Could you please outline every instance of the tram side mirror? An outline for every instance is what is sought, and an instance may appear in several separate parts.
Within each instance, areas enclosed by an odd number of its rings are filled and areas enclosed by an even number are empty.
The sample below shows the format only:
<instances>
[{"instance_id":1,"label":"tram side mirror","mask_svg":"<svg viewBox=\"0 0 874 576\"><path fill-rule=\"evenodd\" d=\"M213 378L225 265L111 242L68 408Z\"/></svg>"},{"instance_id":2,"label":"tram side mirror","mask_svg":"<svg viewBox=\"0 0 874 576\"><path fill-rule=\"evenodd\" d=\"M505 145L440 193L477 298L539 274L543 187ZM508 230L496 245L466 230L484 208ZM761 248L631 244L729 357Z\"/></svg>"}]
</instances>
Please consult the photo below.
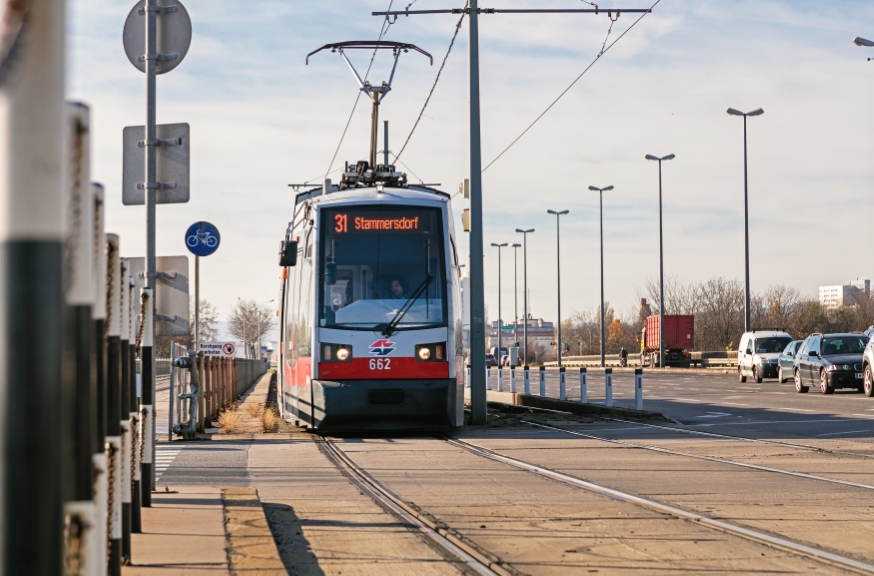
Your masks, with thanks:
<instances>
[{"instance_id":1,"label":"tram side mirror","mask_svg":"<svg viewBox=\"0 0 874 576\"><path fill-rule=\"evenodd\" d=\"M296 266L298 247L298 243L292 240L282 241L280 245L279 260L279 265L282 267L291 267Z\"/></svg>"},{"instance_id":2,"label":"tram side mirror","mask_svg":"<svg viewBox=\"0 0 874 576\"><path fill-rule=\"evenodd\" d=\"M325 267L325 281L326 285L335 285L337 280L337 267L335 263L327 263Z\"/></svg>"}]
</instances>

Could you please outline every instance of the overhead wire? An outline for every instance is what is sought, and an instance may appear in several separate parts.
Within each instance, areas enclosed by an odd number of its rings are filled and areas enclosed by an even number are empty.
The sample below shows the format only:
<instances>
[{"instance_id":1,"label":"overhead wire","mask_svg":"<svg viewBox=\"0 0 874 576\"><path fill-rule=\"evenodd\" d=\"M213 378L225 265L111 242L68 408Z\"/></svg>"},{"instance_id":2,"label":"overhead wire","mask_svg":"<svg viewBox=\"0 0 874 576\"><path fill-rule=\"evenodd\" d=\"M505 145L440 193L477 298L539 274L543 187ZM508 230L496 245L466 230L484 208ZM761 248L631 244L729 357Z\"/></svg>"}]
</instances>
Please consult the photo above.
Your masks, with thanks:
<instances>
[{"instance_id":1,"label":"overhead wire","mask_svg":"<svg viewBox=\"0 0 874 576\"><path fill-rule=\"evenodd\" d=\"M443 70L446 64L462 25L466 12L469 3L465 3L465 11L464 11L455 28L455 30L449 46L425 102L409 134L400 151L395 158L399 158L405 150L421 120L440 79ZM411 5L417 1L414 0Z\"/></svg>"},{"instance_id":2,"label":"overhead wire","mask_svg":"<svg viewBox=\"0 0 874 576\"><path fill-rule=\"evenodd\" d=\"M645 12L639 17L623 32L611 43L601 50L601 51L595 58L547 107L543 112L539 115L505 148L490 162L483 168L482 172L484 172L504 155L511 148L540 120L555 106L561 98L565 96L578 81L600 60L601 56L607 52L646 16L662 0L656 0L649 9L649 12ZM611 30L613 21L611 17Z\"/></svg>"},{"instance_id":3,"label":"overhead wire","mask_svg":"<svg viewBox=\"0 0 874 576\"><path fill-rule=\"evenodd\" d=\"M332 172L333 163L335 162L347 133L361 96L362 92L359 90L348 119L334 154L324 177ZM381 41L388 29L393 23L387 15L383 21L378 40ZM375 47L363 81L366 82L369 76L378 49ZM387 11L391 10L394 0L390 0L389 6Z\"/></svg>"}]
</instances>

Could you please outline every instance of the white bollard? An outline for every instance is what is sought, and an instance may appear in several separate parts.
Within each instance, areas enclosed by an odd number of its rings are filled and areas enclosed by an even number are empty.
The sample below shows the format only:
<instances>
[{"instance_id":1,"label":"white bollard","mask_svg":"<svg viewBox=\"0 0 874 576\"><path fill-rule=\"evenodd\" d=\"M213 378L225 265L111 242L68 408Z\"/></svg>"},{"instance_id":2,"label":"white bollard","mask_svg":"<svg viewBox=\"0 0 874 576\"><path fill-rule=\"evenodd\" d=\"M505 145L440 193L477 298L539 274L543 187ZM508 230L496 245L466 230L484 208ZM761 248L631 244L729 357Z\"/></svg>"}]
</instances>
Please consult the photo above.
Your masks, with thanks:
<instances>
[{"instance_id":1,"label":"white bollard","mask_svg":"<svg viewBox=\"0 0 874 576\"><path fill-rule=\"evenodd\" d=\"M487 390L491 390L492 388L491 373L491 368L487 366L486 370Z\"/></svg>"},{"instance_id":2,"label":"white bollard","mask_svg":"<svg viewBox=\"0 0 874 576\"><path fill-rule=\"evenodd\" d=\"M587 384L587 367L580 367L580 403L588 403Z\"/></svg>"},{"instance_id":3,"label":"white bollard","mask_svg":"<svg viewBox=\"0 0 874 576\"><path fill-rule=\"evenodd\" d=\"M465 387L470 389L471 385L471 369L469 365L468 365L466 369L466 374Z\"/></svg>"},{"instance_id":4,"label":"white bollard","mask_svg":"<svg viewBox=\"0 0 874 576\"><path fill-rule=\"evenodd\" d=\"M530 373L529 366L525 365L523 370L523 374L524 394L526 395L530 395Z\"/></svg>"},{"instance_id":5,"label":"white bollard","mask_svg":"<svg viewBox=\"0 0 874 576\"><path fill-rule=\"evenodd\" d=\"M635 395L636 409L643 411L643 370L639 368L635 370Z\"/></svg>"},{"instance_id":6,"label":"white bollard","mask_svg":"<svg viewBox=\"0 0 874 576\"><path fill-rule=\"evenodd\" d=\"M561 366L559 371L560 381L559 400L567 400L566 387L566 375L565 366Z\"/></svg>"},{"instance_id":7,"label":"white bollard","mask_svg":"<svg viewBox=\"0 0 874 576\"><path fill-rule=\"evenodd\" d=\"M499 366L497 372L497 389L500 393L501 392L503 391L503 371L502 366Z\"/></svg>"},{"instance_id":8,"label":"white bollard","mask_svg":"<svg viewBox=\"0 0 874 576\"><path fill-rule=\"evenodd\" d=\"M613 406L612 388L613 383L612 380L612 368L605 368L605 394L606 400L605 404L608 408Z\"/></svg>"},{"instance_id":9,"label":"white bollard","mask_svg":"<svg viewBox=\"0 0 874 576\"><path fill-rule=\"evenodd\" d=\"M511 393L515 394L517 390L516 383L516 373L515 366L511 366L510 369L510 373Z\"/></svg>"},{"instance_id":10,"label":"white bollard","mask_svg":"<svg viewBox=\"0 0 874 576\"><path fill-rule=\"evenodd\" d=\"M545 367L543 366L539 367L540 389L540 397L546 397L546 388Z\"/></svg>"}]
</instances>

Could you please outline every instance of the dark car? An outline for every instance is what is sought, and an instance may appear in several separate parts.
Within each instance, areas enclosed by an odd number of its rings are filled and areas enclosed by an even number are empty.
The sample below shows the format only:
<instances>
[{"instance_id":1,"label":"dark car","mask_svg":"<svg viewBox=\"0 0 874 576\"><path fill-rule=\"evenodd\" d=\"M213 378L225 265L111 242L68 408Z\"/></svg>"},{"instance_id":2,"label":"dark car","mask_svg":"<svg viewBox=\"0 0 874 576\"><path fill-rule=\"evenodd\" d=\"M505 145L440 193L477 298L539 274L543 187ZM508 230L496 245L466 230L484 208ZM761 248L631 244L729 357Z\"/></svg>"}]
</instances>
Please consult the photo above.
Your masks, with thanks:
<instances>
[{"instance_id":1,"label":"dark car","mask_svg":"<svg viewBox=\"0 0 874 576\"><path fill-rule=\"evenodd\" d=\"M821 334L817 333L809 336L797 353L794 366L795 390L800 393L807 392L810 384L817 383L823 394L832 394L837 388L853 388L861 390L863 385L863 354L869 338L860 334Z\"/></svg>"},{"instance_id":2,"label":"dark car","mask_svg":"<svg viewBox=\"0 0 874 576\"><path fill-rule=\"evenodd\" d=\"M778 380L781 384L793 377L794 362L798 351L801 345L805 341L801 340L794 340L787 345L778 359Z\"/></svg>"},{"instance_id":3,"label":"dark car","mask_svg":"<svg viewBox=\"0 0 874 576\"><path fill-rule=\"evenodd\" d=\"M486 353L485 363L486 367L497 367L498 363L494 355L490 353Z\"/></svg>"}]
</instances>

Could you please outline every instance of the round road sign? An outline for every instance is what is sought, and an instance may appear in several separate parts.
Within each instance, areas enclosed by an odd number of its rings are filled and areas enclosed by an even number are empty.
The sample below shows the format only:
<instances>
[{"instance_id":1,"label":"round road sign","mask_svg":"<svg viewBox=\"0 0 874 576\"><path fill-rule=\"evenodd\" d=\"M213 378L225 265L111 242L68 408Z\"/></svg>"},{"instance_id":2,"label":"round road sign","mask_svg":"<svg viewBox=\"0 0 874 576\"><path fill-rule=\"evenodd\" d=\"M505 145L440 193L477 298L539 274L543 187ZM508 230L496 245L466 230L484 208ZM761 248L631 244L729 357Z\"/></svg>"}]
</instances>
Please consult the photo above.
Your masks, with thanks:
<instances>
[{"instance_id":1,"label":"round road sign","mask_svg":"<svg viewBox=\"0 0 874 576\"><path fill-rule=\"evenodd\" d=\"M235 355L236 349L235 344L228 342L223 345L222 349L222 353L226 356L231 357Z\"/></svg>"},{"instance_id":2,"label":"round road sign","mask_svg":"<svg viewBox=\"0 0 874 576\"><path fill-rule=\"evenodd\" d=\"M190 46L192 35L191 21L188 12L179 0L157 0L157 5L174 11L162 12L157 13L157 37L156 50L158 55L169 59L163 60L159 59L156 64L157 75L169 72L180 64L186 55ZM144 0L139 0L130 12L124 25L123 38L125 52L131 63L142 72L146 72L146 62L143 57L146 52Z\"/></svg>"},{"instance_id":3,"label":"round road sign","mask_svg":"<svg viewBox=\"0 0 874 576\"><path fill-rule=\"evenodd\" d=\"M185 233L185 242L187 247L190 252L197 256L208 256L214 253L217 249L221 240L219 232L215 226L208 222L201 221L191 225Z\"/></svg>"}]
</instances>

